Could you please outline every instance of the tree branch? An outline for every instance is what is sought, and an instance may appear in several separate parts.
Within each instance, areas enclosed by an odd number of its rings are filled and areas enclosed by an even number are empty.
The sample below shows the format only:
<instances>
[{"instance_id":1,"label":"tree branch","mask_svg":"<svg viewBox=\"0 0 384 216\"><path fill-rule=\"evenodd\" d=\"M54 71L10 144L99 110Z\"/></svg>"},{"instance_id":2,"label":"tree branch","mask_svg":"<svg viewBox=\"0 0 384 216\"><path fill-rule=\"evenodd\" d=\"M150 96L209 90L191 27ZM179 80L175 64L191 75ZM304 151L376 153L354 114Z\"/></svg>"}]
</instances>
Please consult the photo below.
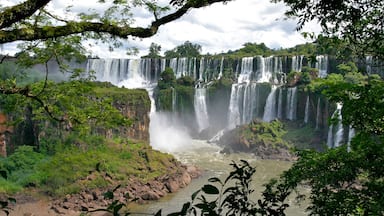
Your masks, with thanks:
<instances>
[{"instance_id":1,"label":"tree branch","mask_svg":"<svg viewBox=\"0 0 384 216\"><path fill-rule=\"evenodd\" d=\"M4 30L0 31L0 43L5 43L19 40L30 41L38 39L44 39L53 38L88 32L107 33L122 38L126 38L129 36L144 38L150 37L157 33L159 27L175 20L186 14L190 8L199 8L219 2L226 2L230 0L206 0L204 1L188 1L185 5L174 12L158 19L152 22L150 26L146 28L140 27L120 26L116 24L112 24L97 22L69 22L65 25L59 26L48 26L32 28L24 28L9 30Z\"/></svg>"},{"instance_id":2,"label":"tree branch","mask_svg":"<svg viewBox=\"0 0 384 216\"><path fill-rule=\"evenodd\" d=\"M43 7L48 4L51 0L28 0L20 4L10 7L6 9L2 12L0 14L0 29L2 29L10 26L15 23L25 19L29 17L34 14L37 10Z\"/></svg>"},{"instance_id":3,"label":"tree branch","mask_svg":"<svg viewBox=\"0 0 384 216\"><path fill-rule=\"evenodd\" d=\"M59 122L63 122L66 120L63 118L59 118L55 117L48 107L42 100L42 99L35 95L31 94L30 90L28 86L21 88L16 87L10 88L0 86L0 94L10 95L15 94L23 95L24 96L28 98L30 98L38 102L44 109L49 116L53 119Z\"/></svg>"}]
</instances>

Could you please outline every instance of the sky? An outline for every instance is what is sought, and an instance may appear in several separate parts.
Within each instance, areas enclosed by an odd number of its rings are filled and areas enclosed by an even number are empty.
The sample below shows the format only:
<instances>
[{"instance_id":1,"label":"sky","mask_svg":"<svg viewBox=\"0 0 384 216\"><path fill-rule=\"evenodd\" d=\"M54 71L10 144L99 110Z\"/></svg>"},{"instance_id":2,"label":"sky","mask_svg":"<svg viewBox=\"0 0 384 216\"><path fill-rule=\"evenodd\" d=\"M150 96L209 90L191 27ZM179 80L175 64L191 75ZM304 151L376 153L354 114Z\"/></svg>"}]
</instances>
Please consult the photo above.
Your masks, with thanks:
<instances>
[{"instance_id":1,"label":"sky","mask_svg":"<svg viewBox=\"0 0 384 216\"><path fill-rule=\"evenodd\" d=\"M179 19L160 27L158 33L150 38L140 39L128 39L120 49L116 49L112 52L108 51L107 46L100 45L91 47L92 53L102 58L133 58L136 56L126 56L126 47L136 47L139 51L138 57L148 53L149 47L152 42L161 45L161 49L162 53L184 43L186 41L198 44L202 46L202 54L210 53L211 54L220 53L241 48L243 44L248 42L255 43L265 43L268 47L276 49L293 47L298 44L302 44L310 41L305 39L300 33L295 30L296 24L296 20L292 19L287 19L284 15L286 8L282 3L276 4L270 2L270 0L235 0L225 4L217 3L204 8L193 9ZM60 10L63 6L74 4L73 11L86 11L89 7L89 1L59 0L53 0L53 4L49 5L49 10L59 14L64 13ZM153 16L141 8L134 10L135 25L142 26L146 26L153 20ZM3 44L1 54L11 54L16 52L15 44ZM312 23L304 27L303 31L312 32L319 32L319 27L317 23ZM2 5L12 5L17 0L2 0ZM102 11L103 7L94 4L95 11ZM159 0L160 3L164 3L169 2L164 0Z\"/></svg>"}]
</instances>

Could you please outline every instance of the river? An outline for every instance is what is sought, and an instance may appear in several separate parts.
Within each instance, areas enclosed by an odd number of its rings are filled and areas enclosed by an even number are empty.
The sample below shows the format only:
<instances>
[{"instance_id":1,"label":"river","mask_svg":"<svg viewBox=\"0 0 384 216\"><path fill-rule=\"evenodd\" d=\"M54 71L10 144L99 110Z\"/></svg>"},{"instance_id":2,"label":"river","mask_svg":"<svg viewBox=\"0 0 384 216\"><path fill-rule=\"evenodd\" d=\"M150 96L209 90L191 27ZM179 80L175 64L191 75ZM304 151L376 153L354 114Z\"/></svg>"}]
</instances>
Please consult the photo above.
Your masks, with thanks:
<instances>
[{"instance_id":1,"label":"river","mask_svg":"<svg viewBox=\"0 0 384 216\"><path fill-rule=\"evenodd\" d=\"M239 162L241 159L246 160L257 169L252 182L253 189L255 189L254 195L256 200L264 189L263 184L267 183L269 179L276 177L291 166L292 162L256 159L253 155L244 153L228 154L220 154L221 147L201 140L193 140L189 145L183 147L182 149L172 150L165 148L160 150L169 152L177 158L177 159L185 164L195 165L204 171L202 176L193 180L190 185L173 194L169 194L160 200L141 205L131 204L129 207L130 212L138 212L131 215L142 215L142 213L155 213L161 208L163 215L173 212L180 211L184 203L190 201L192 194L203 186L203 185L208 183L208 178L213 177L218 177L221 179L225 179L231 170L231 166L229 165L232 161ZM287 215L297 216L301 215L305 215L304 207L296 204L293 197L290 201L290 207L286 210Z\"/></svg>"}]
</instances>

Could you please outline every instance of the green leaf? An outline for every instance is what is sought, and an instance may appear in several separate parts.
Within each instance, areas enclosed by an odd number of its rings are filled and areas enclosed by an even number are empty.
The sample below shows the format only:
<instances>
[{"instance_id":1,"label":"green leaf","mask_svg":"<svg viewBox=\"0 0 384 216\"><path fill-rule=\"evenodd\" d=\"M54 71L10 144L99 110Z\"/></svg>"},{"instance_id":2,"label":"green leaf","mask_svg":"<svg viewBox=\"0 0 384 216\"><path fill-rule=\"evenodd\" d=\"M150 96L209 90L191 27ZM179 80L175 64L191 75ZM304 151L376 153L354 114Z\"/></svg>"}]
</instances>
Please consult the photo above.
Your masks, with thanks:
<instances>
[{"instance_id":1,"label":"green leaf","mask_svg":"<svg viewBox=\"0 0 384 216\"><path fill-rule=\"evenodd\" d=\"M207 194L219 194L219 190L217 189L218 188L212 185L204 185L202 189L202 191L206 193Z\"/></svg>"},{"instance_id":2,"label":"green leaf","mask_svg":"<svg viewBox=\"0 0 384 216\"><path fill-rule=\"evenodd\" d=\"M201 190L197 190L197 191L193 193L191 197L192 201L195 200L196 197Z\"/></svg>"},{"instance_id":3,"label":"green leaf","mask_svg":"<svg viewBox=\"0 0 384 216\"><path fill-rule=\"evenodd\" d=\"M209 178L208 181L214 183L215 182L219 182L222 186L223 184L220 179L216 177L211 177L213 178Z\"/></svg>"}]
</instances>

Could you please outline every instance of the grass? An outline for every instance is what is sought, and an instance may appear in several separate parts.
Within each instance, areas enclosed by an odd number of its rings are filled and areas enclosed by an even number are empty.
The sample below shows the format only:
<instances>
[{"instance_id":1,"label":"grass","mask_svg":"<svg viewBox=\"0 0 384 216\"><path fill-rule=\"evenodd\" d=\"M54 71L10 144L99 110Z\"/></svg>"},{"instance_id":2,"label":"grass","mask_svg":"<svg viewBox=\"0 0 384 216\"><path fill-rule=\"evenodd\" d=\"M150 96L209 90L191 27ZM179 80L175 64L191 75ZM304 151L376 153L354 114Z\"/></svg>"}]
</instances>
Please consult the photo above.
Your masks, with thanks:
<instances>
[{"instance_id":1,"label":"grass","mask_svg":"<svg viewBox=\"0 0 384 216\"><path fill-rule=\"evenodd\" d=\"M171 171L169 167L174 167L175 160L171 155L162 153L154 150L146 143L142 142L132 142L122 139L117 140L109 140L100 146L84 148L80 148L73 146L60 151L52 156L48 156L34 163L30 163L23 168L7 171L9 173L8 180L0 177L0 193L4 193L11 194L21 190L24 187L32 186L45 193L58 197L73 193L77 193L84 189L101 188L106 187L112 183L119 183L124 184L130 177L136 177L145 182L158 176L163 175ZM24 151L22 160L27 160L36 152ZM0 161L4 165L8 159ZM15 179L22 180L23 181L15 181ZM105 178L109 176L112 178Z\"/></svg>"},{"instance_id":2,"label":"grass","mask_svg":"<svg viewBox=\"0 0 384 216\"><path fill-rule=\"evenodd\" d=\"M297 123L291 122L284 122L285 127L287 131L287 133L283 135L283 139L287 141L299 149L305 149L314 148L315 145L322 145L318 143L314 143L314 140L319 136L313 127L309 125L301 126L301 127L296 124Z\"/></svg>"}]
</instances>

